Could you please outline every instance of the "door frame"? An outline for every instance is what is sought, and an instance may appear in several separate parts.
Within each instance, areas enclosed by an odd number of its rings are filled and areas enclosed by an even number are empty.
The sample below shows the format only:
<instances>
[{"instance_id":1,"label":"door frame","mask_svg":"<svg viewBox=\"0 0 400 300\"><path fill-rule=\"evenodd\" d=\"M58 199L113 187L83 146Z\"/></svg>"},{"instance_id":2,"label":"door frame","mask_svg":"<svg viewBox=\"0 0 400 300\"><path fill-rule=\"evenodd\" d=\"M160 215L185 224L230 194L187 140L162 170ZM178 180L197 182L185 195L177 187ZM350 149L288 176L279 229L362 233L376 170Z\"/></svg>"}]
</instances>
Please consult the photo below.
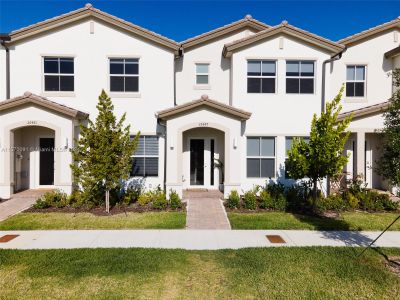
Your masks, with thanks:
<instances>
[{"instance_id":1,"label":"door frame","mask_svg":"<svg viewBox=\"0 0 400 300\"><path fill-rule=\"evenodd\" d=\"M189 176L188 180L189 180L187 188L198 188L215 189L219 189L219 178L218 173L214 167L214 171L213 169L214 175L214 185L211 185L211 174L210 170L211 154L211 140L214 140L214 157L218 150L217 147L217 140L215 136L189 136L187 139L187 148L189 152L189 156L187 170ZM204 167L204 185L191 185L190 180L190 167L191 163L190 154L190 148L191 140L204 140L204 165L209 165Z\"/></svg>"},{"instance_id":2,"label":"door frame","mask_svg":"<svg viewBox=\"0 0 400 300\"><path fill-rule=\"evenodd\" d=\"M371 142L366 139L365 142L365 181L367 184L367 188L373 188L373 150L371 146Z\"/></svg>"},{"instance_id":3,"label":"door frame","mask_svg":"<svg viewBox=\"0 0 400 300\"><path fill-rule=\"evenodd\" d=\"M34 183L35 181L35 187L40 188L54 188L55 179L56 157L55 152L54 150L53 153L54 158L53 163L53 185L40 185L40 139L45 138L52 138L54 141L54 149L55 151L56 146L55 141L56 143L55 135L48 134L46 135L41 135L37 136L37 151L35 167L35 178Z\"/></svg>"}]
</instances>

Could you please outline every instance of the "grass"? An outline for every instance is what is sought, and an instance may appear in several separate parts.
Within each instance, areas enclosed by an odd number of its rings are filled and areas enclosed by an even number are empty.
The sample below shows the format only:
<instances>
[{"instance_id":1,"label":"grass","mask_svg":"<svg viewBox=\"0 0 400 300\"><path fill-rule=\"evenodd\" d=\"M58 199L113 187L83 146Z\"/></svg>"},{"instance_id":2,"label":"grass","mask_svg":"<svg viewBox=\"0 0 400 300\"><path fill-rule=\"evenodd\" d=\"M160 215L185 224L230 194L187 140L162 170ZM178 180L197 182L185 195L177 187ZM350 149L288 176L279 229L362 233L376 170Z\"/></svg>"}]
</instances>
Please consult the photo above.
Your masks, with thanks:
<instances>
[{"instance_id":1,"label":"grass","mask_svg":"<svg viewBox=\"0 0 400 300\"><path fill-rule=\"evenodd\" d=\"M361 250L352 248L267 248L232 250L206 251L165 250L155 249L84 249L62 250L0 250L0 290L2 299L201 299L354 299L398 299L400 292L400 278L386 270L383 257L373 250L369 251L362 258L357 258L355 252ZM384 249L385 254L391 256L400 256L400 250Z\"/></svg>"},{"instance_id":2,"label":"grass","mask_svg":"<svg viewBox=\"0 0 400 300\"><path fill-rule=\"evenodd\" d=\"M18 214L0 222L0 230L34 230L57 229L176 229L185 228L186 216L184 212L146 212L140 213L128 212L127 215L123 214L119 214L107 216L99 216L88 213L59 213L55 212L47 213L33 213L30 212Z\"/></svg>"},{"instance_id":3,"label":"grass","mask_svg":"<svg viewBox=\"0 0 400 300\"><path fill-rule=\"evenodd\" d=\"M384 230L398 215L398 213L377 213L355 212L347 212L341 213L338 219L292 214L293 213L277 212L253 213L231 213L227 213L233 229L283 229L328 230ZM392 226L391 230L400 230L400 220Z\"/></svg>"}]
</instances>

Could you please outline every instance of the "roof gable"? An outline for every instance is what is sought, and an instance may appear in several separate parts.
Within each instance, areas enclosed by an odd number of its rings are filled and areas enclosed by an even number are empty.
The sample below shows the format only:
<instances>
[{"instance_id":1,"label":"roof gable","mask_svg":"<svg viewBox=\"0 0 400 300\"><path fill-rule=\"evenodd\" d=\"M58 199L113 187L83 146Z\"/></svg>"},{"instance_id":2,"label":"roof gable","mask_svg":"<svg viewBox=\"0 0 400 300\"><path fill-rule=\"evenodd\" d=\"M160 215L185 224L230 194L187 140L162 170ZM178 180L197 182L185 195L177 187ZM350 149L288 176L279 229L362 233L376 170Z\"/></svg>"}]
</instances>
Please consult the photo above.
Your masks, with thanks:
<instances>
[{"instance_id":1,"label":"roof gable","mask_svg":"<svg viewBox=\"0 0 400 300\"><path fill-rule=\"evenodd\" d=\"M261 31L271 27L270 26L255 19L253 19L251 15L246 15L245 18L223 26L183 41L179 44L185 49L187 49L196 46L200 44L206 43L214 39L231 33L237 30L245 28L251 28L257 31Z\"/></svg>"},{"instance_id":2,"label":"roof gable","mask_svg":"<svg viewBox=\"0 0 400 300\"><path fill-rule=\"evenodd\" d=\"M396 28L400 30L400 17L398 17L398 18L369 29L342 39L337 42L339 43L348 46L362 41L377 34L387 31L387 30L396 29Z\"/></svg>"},{"instance_id":3,"label":"roof gable","mask_svg":"<svg viewBox=\"0 0 400 300\"><path fill-rule=\"evenodd\" d=\"M80 119L84 119L88 118L89 114L80 111L66 106L49 100L47 98L36 95L29 92L25 92L24 95L3 101L0 102L0 111L1 111L17 107L22 105L31 103L57 112L73 118Z\"/></svg>"},{"instance_id":4,"label":"roof gable","mask_svg":"<svg viewBox=\"0 0 400 300\"><path fill-rule=\"evenodd\" d=\"M95 8L90 4L86 4L85 7L81 8L59 16L16 30L10 33L11 40L8 44L12 44L18 41L59 27L89 17L95 18L117 27L145 38L162 45L177 52L179 48L178 43L170 39L121 19Z\"/></svg>"},{"instance_id":5,"label":"roof gable","mask_svg":"<svg viewBox=\"0 0 400 300\"><path fill-rule=\"evenodd\" d=\"M285 34L299 39L323 49L331 54L335 54L341 51L345 48L344 46L319 36L303 30L294 26L289 25L287 21L283 21L280 25L269 28L259 32L251 36L229 43L224 46L223 53L225 57L230 57L234 51L238 50L242 48L263 40L268 39L280 34Z\"/></svg>"},{"instance_id":6,"label":"roof gable","mask_svg":"<svg viewBox=\"0 0 400 300\"><path fill-rule=\"evenodd\" d=\"M217 101L209 99L207 95L203 95L200 99L186 103L164 110L157 112L157 118L165 120L173 118L178 114L195 109L202 107L206 107L214 109L222 112L232 116L241 120L246 120L251 117L251 113Z\"/></svg>"}]
</instances>

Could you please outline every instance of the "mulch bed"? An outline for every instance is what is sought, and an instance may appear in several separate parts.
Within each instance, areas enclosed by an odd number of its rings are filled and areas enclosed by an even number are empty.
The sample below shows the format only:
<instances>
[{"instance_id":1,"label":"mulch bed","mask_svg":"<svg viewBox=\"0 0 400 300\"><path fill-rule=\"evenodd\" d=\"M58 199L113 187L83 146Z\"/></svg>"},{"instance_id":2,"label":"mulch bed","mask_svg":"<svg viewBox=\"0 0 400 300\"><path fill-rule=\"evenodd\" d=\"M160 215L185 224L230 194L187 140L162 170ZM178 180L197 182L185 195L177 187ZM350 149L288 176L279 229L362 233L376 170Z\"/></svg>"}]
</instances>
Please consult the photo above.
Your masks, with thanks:
<instances>
[{"instance_id":1,"label":"mulch bed","mask_svg":"<svg viewBox=\"0 0 400 300\"><path fill-rule=\"evenodd\" d=\"M115 215L122 214L129 212L135 212L139 213L150 212L182 212L186 211L186 206L183 202L182 208L175 210L169 208L164 210L153 209L150 205L145 206L141 206L136 203L128 206L115 206L110 208L110 213L108 214L105 210L104 206L99 207L87 208L82 207L78 208L68 207L59 208L53 207L42 209L31 208L23 212L46 213L52 212L65 213L90 213L94 215L101 216Z\"/></svg>"}]
</instances>

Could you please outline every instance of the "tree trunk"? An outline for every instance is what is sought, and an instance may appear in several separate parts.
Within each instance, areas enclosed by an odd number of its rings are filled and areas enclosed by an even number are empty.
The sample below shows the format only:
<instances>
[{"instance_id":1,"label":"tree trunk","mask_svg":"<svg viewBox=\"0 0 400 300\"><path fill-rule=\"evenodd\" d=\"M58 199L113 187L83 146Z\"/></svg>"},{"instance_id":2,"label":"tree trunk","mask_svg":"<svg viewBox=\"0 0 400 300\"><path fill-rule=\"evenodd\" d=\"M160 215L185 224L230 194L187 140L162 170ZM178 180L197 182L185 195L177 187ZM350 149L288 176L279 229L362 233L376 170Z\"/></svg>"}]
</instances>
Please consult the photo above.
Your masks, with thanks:
<instances>
[{"instance_id":1,"label":"tree trunk","mask_svg":"<svg viewBox=\"0 0 400 300\"><path fill-rule=\"evenodd\" d=\"M110 211L110 207L109 194L109 190L106 190L106 212L109 213Z\"/></svg>"},{"instance_id":2,"label":"tree trunk","mask_svg":"<svg viewBox=\"0 0 400 300\"><path fill-rule=\"evenodd\" d=\"M317 187L318 181L317 179L313 179L313 209L315 212L317 205L317 197L318 189Z\"/></svg>"}]
</instances>

